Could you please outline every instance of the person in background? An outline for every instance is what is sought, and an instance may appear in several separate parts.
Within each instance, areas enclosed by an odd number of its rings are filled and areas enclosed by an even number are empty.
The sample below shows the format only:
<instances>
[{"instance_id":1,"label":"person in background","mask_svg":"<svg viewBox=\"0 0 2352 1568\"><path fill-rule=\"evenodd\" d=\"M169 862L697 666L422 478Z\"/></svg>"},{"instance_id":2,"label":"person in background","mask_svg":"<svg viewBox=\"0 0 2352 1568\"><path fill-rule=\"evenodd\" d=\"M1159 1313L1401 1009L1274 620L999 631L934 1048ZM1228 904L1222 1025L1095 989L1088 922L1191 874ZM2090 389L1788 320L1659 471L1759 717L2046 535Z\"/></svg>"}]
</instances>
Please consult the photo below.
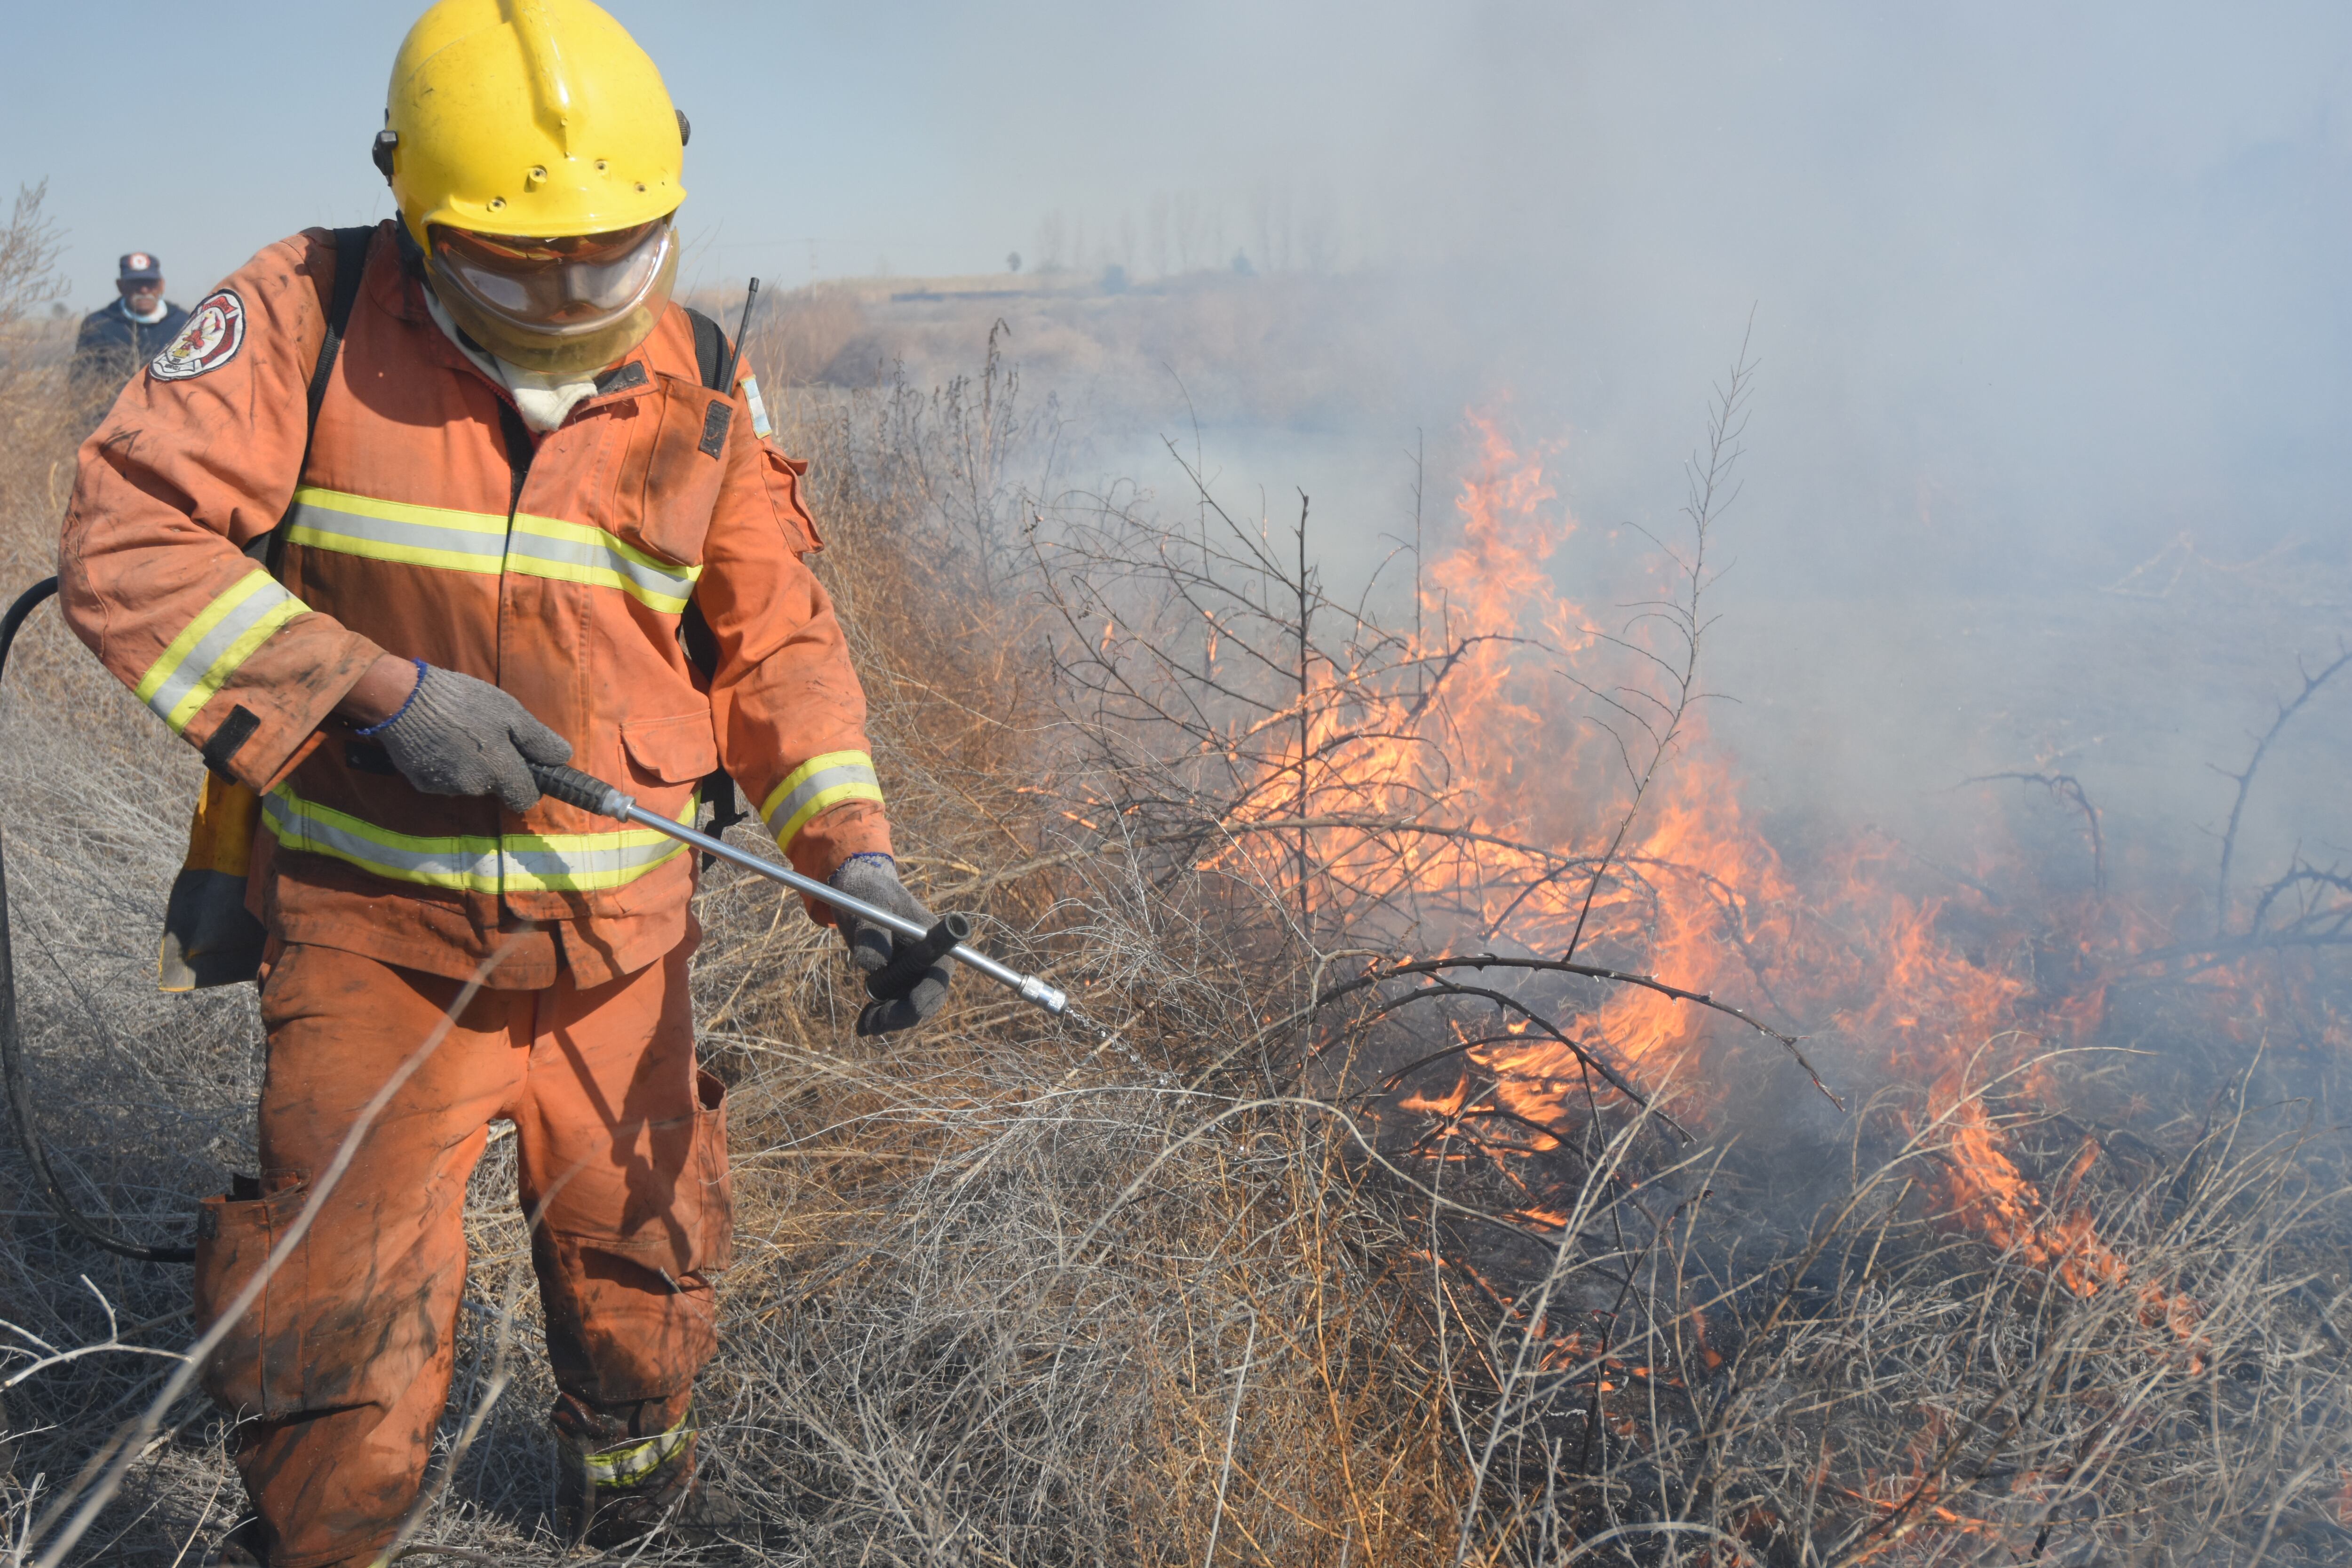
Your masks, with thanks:
<instances>
[{"instance_id":1,"label":"person in background","mask_svg":"<svg viewBox=\"0 0 2352 1568\"><path fill-rule=\"evenodd\" d=\"M118 286L121 298L84 318L79 331L72 363L76 379L118 386L160 353L187 322L188 311L164 299L164 279L157 258L151 253L135 250L120 258Z\"/></svg>"}]
</instances>

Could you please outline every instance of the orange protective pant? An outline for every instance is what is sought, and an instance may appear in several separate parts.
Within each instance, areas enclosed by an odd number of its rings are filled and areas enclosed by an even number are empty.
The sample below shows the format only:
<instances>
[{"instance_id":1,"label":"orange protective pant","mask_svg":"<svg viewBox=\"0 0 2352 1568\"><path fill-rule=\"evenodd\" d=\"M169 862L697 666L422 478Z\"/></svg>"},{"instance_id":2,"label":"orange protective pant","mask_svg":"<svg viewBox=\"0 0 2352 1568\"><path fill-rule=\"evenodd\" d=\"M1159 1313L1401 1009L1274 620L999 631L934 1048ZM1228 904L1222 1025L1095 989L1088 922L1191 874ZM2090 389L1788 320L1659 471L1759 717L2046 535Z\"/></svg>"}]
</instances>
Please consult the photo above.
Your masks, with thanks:
<instances>
[{"instance_id":1,"label":"orange protective pant","mask_svg":"<svg viewBox=\"0 0 2352 1568\"><path fill-rule=\"evenodd\" d=\"M464 1194L495 1120L514 1123L523 1213L543 1212L531 1238L562 1426L595 1446L667 1430L685 1417L693 1378L716 1348L711 1272L727 1264L730 1234L721 1085L696 1068L687 979L690 941L640 972L582 991L564 970L545 990L479 992L376 1120L315 1222L205 1369L205 1387L243 1419L237 1462L278 1568L363 1562L388 1541L417 1492L453 1373L453 1332L466 1277ZM262 1180L205 1203L199 1225L195 1288L199 1322L214 1322L292 1224L367 1102L436 1027L460 984L321 946L286 945L265 969L261 999L269 1050L258 1122Z\"/></svg>"}]
</instances>

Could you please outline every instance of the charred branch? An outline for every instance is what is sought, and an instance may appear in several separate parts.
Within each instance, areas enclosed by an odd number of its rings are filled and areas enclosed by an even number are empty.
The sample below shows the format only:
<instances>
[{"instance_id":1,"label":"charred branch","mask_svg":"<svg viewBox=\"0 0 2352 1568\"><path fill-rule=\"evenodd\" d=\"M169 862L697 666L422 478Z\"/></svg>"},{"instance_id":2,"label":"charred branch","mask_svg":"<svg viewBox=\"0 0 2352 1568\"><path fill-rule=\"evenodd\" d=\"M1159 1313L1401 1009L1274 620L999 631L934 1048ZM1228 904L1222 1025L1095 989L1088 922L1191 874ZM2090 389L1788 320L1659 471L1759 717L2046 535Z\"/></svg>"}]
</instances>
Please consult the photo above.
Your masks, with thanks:
<instances>
[{"instance_id":1,"label":"charred branch","mask_svg":"<svg viewBox=\"0 0 2352 1568\"><path fill-rule=\"evenodd\" d=\"M2106 887L2104 842L2098 813L2077 779L2071 775L2022 772L2001 772L1970 777L1963 782L1971 784L1999 782L2014 782L2040 785L2055 799L2070 802L2083 814L2092 853L2095 891L2104 896Z\"/></svg>"},{"instance_id":2,"label":"charred branch","mask_svg":"<svg viewBox=\"0 0 2352 1568\"><path fill-rule=\"evenodd\" d=\"M1506 957L1490 953L1412 961L1379 967L1318 994L1315 1005L1319 1008L1353 993L1401 978L1437 974L1450 970L1495 968L1559 973L1635 986L1721 1013L1779 1043L1803 1070L1817 1089L1843 1110L1845 1103L1830 1089L1802 1053L1799 1037L1776 1030L1747 1012L1705 994L1687 990L1647 975L1563 960ZM1435 987L1396 1001L1442 994ZM1595 1069L1608 1076L1608 1069L1595 1063Z\"/></svg>"},{"instance_id":3,"label":"charred branch","mask_svg":"<svg viewBox=\"0 0 2352 1568\"><path fill-rule=\"evenodd\" d=\"M2215 936L2227 935L2229 916L2229 890L2237 841L2244 810L2255 776L2273 743L2289 723L2327 683L2352 662L2352 648L2340 644L2337 657L2315 673L2298 665L2302 688L2290 699L2279 704L2274 720L2255 742L2245 767L2238 773L2226 775L2237 785L2221 847L2215 898Z\"/></svg>"}]
</instances>

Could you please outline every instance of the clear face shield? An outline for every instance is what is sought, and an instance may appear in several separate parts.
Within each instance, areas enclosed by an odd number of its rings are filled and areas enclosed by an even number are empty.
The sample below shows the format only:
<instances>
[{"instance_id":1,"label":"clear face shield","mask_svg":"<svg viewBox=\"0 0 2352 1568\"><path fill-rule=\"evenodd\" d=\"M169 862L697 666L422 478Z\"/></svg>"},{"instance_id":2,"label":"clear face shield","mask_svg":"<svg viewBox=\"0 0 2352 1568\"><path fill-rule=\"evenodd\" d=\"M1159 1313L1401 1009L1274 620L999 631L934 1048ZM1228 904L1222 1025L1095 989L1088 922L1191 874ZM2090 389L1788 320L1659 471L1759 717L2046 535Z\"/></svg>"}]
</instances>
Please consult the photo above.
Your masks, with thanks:
<instances>
[{"instance_id":1,"label":"clear face shield","mask_svg":"<svg viewBox=\"0 0 2352 1568\"><path fill-rule=\"evenodd\" d=\"M619 362L650 333L668 302L677 269L677 246L671 220L667 216L629 228L585 236L542 238L490 235L440 226L432 227L428 270L442 304L467 334L498 357L522 369L559 376L584 375Z\"/></svg>"}]
</instances>

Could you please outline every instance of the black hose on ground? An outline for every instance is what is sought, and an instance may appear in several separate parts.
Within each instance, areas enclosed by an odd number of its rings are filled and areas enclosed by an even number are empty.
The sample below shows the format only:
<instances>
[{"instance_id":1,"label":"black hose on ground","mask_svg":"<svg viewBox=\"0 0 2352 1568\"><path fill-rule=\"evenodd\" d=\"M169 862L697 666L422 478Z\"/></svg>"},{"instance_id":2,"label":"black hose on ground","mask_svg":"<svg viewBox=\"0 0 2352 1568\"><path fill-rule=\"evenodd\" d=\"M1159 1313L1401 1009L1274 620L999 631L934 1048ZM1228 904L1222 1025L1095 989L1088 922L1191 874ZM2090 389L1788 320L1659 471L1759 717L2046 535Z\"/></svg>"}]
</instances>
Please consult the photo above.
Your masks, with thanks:
<instances>
[{"instance_id":1,"label":"black hose on ground","mask_svg":"<svg viewBox=\"0 0 2352 1568\"><path fill-rule=\"evenodd\" d=\"M127 1258L159 1263L192 1264L195 1255L193 1247L150 1247L122 1239L100 1226L74 1205L53 1168L37 1131L32 1087L25 1068L17 1014L12 945L8 926L4 841L0 843L0 1059L12 1118L18 1139L52 1209L68 1227L104 1249ZM0 622L0 673L5 673L5 661L16 634L30 612L58 591L58 581L54 576L34 585L14 601Z\"/></svg>"}]
</instances>

